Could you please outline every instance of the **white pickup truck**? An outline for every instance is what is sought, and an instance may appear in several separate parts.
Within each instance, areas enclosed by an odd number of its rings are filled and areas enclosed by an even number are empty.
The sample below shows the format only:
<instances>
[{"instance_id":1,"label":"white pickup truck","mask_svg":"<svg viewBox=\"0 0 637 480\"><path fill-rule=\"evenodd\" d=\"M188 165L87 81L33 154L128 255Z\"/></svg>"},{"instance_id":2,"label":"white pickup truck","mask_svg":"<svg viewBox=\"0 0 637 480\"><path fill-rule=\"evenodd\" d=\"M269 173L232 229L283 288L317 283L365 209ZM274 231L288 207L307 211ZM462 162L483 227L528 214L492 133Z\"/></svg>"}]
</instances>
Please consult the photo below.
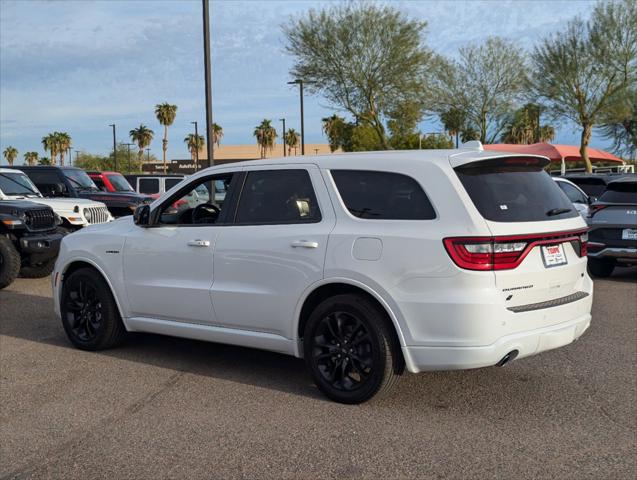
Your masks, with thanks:
<instances>
[{"instance_id":1,"label":"white pickup truck","mask_svg":"<svg viewBox=\"0 0 637 480\"><path fill-rule=\"evenodd\" d=\"M104 203L80 198L52 198L44 197L27 175L18 170L0 168L0 200L9 200L24 199L50 206L63 220L61 227L69 231L74 231L89 225L110 222L113 218Z\"/></svg>"}]
</instances>

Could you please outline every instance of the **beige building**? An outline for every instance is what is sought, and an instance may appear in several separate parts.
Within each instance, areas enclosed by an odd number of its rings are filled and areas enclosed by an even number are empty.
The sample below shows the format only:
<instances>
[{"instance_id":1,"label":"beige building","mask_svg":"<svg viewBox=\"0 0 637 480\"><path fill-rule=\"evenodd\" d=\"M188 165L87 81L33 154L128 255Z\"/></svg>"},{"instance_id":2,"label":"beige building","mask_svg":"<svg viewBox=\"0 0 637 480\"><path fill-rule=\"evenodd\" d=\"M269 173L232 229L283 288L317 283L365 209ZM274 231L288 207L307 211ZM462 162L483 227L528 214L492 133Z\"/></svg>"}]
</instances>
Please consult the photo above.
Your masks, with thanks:
<instances>
[{"instance_id":1,"label":"beige building","mask_svg":"<svg viewBox=\"0 0 637 480\"><path fill-rule=\"evenodd\" d=\"M228 163L236 161L251 160L260 158L260 148L256 143L245 145L226 145L214 146L214 155L215 163ZM331 153L328 144L305 144L305 155L327 154ZM274 146L273 150L267 151L266 158L277 158L283 156L283 145L279 143ZM207 159L207 154L205 146L199 152L199 161ZM301 155L301 150L299 146L296 150L292 149L291 155Z\"/></svg>"}]
</instances>

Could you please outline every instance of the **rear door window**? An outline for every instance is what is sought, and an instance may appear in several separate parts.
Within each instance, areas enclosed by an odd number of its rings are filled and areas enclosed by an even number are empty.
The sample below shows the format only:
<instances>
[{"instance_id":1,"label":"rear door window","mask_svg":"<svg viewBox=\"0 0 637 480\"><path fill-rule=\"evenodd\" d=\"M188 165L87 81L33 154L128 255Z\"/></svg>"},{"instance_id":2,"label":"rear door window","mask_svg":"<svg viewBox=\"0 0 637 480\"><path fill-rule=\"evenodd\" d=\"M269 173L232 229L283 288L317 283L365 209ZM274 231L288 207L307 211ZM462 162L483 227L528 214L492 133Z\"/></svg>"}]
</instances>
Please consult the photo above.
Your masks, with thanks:
<instances>
[{"instance_id":1,"label":"rear door window","mask_svg":"<svg viewBox=\"0 0 637 480\"><path fill-rule=\"evenodd\" d=\"M529 158L506 158L474 162L455 168L456 173L477 209L485 219L500 222L522 222L556 220L579 216L573 205L544 169L546 163L543 159Z\"/></svg>"},{"instance_id":2,"label":"rear door window","mask_svg":"<svg viewBox=\"0 0 637 480\"><path fill-rule=\"evenodd\" d=\"M606 190L599 199L602 202L610 203L633 204L637 204L637 181L633 182L613 182L609 184Z\"/></svg>"},{"instance_id":3,"label":"rear door window","mask_svg":"<svg viewBox=\"0 0 637 480\"><path fill-rule=\"evenodd\" d=\"M436 218L436 213L429 199L418 182L414 179L406 175L389 172L358 170L332 170L331 173L342 200L349 212L356 217L364 219L397 220L428 220Z\"/></svg>"},{"instance_id":4,"label":"rear door window","mask_svg":"<svg viewBox=\"0 0 637 480\"><path fill-rule=\"evenodd\" d=\"M139 178L139 192L143 194L152 194L159 193L159 178Z\"/></svg>"},{"instance_id":5,"label":"rear door window","mask_svg":"<svg viewBox=\"0 0 637 480\"><path fill-rule=\"evenodd\" d=\"M321 214L309 174L305 169L282 169L280 170L264 170L250 171L247 175L242 191L236 215L236 224L276 224L315 223L321 221Z\"/></svg>"},{"instance_id":6,"label":"rear door window","mask_svg":"<svg viewBox=\"0 0 637 480\"><path fill-rule=\"evenodd\" d=\"M574 186L563 181L557 182L557 184L567 196L571 202L576 203L582 203L586 204L587 200L583 193Z\"/></svg>"}]
</instances>

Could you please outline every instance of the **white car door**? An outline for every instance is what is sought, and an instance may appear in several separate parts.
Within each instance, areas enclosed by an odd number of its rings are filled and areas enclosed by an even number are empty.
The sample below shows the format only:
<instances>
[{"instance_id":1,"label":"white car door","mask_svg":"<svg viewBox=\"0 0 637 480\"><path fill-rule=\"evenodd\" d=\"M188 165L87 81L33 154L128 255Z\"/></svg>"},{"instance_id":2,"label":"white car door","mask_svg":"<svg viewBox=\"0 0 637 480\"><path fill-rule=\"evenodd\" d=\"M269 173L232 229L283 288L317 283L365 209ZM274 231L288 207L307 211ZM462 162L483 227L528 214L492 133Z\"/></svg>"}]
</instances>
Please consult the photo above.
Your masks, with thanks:
<instances>
[{"instance_id":1,"label":"white car door","mask_svg":"<svg viewBox=\"0 0 637 480\"><path fill-rule=\"evenodd\" d=\"M335 223L334 212L323 180L316 165L295 165L269 166L247 169L235 216L235 223L224 227L217 238L214 259L215 277L212 290L212 301L218 323L225 327L269 333L291 338L294 313L301 294L310 285L322 279L328 236Z\"/></svg>"},{"instance_id":2,"label":"white car door","mask_svg":"<svg viewBox=\"0 0 637 480\"><path fill-rule=\"evenodd\" d=\"M215 203L203 197L197 207L203 207L199 212L185 201L192 191L221 177L230 185L233 173L199 176L157 207L161 212L153 215L157 220L157 224L147 227L135 227L127 236L124 249L124 274L131 316L205 324L216 324L210 297L210 291L213 281L213 250L220 232L224 228L221 224L225 214L222 205L219 214L215 215L206 205Z\"/></svg>"}]
</instances>

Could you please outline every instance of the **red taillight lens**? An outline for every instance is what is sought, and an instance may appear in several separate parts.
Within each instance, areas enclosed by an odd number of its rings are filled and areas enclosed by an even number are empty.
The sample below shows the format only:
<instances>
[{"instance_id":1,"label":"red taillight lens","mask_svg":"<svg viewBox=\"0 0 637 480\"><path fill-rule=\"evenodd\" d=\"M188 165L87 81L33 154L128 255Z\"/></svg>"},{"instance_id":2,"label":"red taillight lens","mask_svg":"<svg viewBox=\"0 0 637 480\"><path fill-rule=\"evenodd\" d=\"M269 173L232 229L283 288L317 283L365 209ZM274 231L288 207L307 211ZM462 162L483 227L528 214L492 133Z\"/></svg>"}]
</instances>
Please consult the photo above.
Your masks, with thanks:
<instances>
[{"instance_id":1,"label":"red taillight lens","mask_svg":"<svg viewBox=\"0 0 637 480\"><path fill-rule=\"evenodd\" d=\"M443 240L445 248L455 264L464 269L480 271L515 269L536 245L574 242L573 246L581 258L587 255L587 245L588 237L586 231L581 230L574 232L563 232L548 234L511 236L503 237L451 237Z\"/></svg>"},{"instance_id":2,"label":"red taillight lens","mask_svg":"<svg viewBox=\"0 0 637 480\"><path fill-rule=\"evenodd\" d=\"M595 204L589 206L588 214L588 218L594 217L593 216L594 214L607 207L607 205L599 205Z\"/></svg>"}]
</instances>

